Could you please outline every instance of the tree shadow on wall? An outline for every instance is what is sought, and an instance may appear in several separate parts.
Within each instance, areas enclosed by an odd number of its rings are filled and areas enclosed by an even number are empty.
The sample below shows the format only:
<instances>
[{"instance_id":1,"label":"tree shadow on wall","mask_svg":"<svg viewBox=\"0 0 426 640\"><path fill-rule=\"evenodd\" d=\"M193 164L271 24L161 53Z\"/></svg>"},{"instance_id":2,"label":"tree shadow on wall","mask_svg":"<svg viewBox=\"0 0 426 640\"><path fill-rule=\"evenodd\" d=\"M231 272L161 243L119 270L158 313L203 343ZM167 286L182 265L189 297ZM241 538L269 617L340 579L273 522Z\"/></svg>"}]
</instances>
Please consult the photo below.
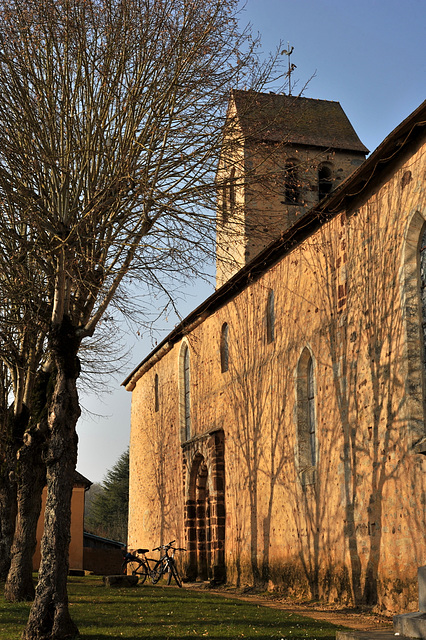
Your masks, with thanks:
<instances>
[{"instance_id":1,"label":"tree shadow on wall","mask_svg":"<svg viewBox=\"0 0 426 640\"><path fill-rule=\"evenodd\" d=\"M236 527L240 532L240 538L236 561L238 579L240 583L242 569L241 565L242 557L246 556L248 551L251 572L254 583L259 583L261 576L258 558L258 546L259 542L258 529L258 505L259 477L264 436L263 431L263 419L270 395L270 388L268 372L268 361L263 355L263 350L258 348L255 335L256 329L260 320L258 308L252 305L242 309L238 303L233 305L234 326L231 327L231 344L229 360L229 368L230 382L226 390L228 403L232 410L232 418L235 428L231 430L227 445L228 459L233 461L233 469L227 468L227 475L237 479L235 512ZM248 528L244 517L248 513Z\"/></svg>"},{"instance_id":2,"label":"tree shadow on wall","mask_svg":"<svg viewBox=\"0 0 426 640\"><path fill-rule=\"evenodd\" d=\"M168 542L165 538L166 532L171 538L180 539L183 529L183 509L181 485L177 480L181 474L181 470L172 466L177 463L177 459L171 456L170 452L175 448L179 430L175 428L176 416L173 403L166 400L165 396L171 391L167 380L160 388L159 392L160 400L158 409L155 413L151 431L147 436L147 446L153 463L152 467L153 473L152 481L154 490L156 509L156 529L159 537L158 544L162 545Z\"/></svg>"},{"instance_id":3,"label":"tree shadow on wall","mask_svg":"<svg viewBox=\"0 0 426 640\"><path fill-rule=\"evenodd\" d=\"M227 472L236 479L235 489L228 488L238 532L236 567L238 579L250 572L255 583L264 583L271 577L307 585L311 597L335 598L356 604L377 604L387 589L379 580L379 565L384 562L383 536L392 518L385 521L384 502L396 493L396 482L414 466L405 435L405 397L404 330L398 276L400 270L402 233L397 213L383 224L378 209L398 212L410 209L410 205L398 191L389 189L349 216L337 216L279 265L280 285L276 292L276 338L270 345L266 343L265 309L268 294L267 277L261 282L235 299L232 310L229 375L226 396L234 427L229 430L227 446ZM315 362L318 457L309 482L298 458L295 374L303 345L310 345ZM281 527L287 567L270 558L272 541L277 539L275 529ZM412 508L413 528L418 531L423 516ZM278 512L283 511L288 519L287 526L279 524ZM395 496L396 511L406 497ZM413 539L414 552L423 544Z\"/></svg>"},{"instance_id":4,"label":"tree shadow on wall","mask_svg":"<svg viewBox=\"0 0 426 640\"><path fill-rule=\"evenodd\" d=\"M383 552L384 506L387 485L401 474L408 461L407 441L404 419L404 330L398 274L400 268L401 250L398 241L402 236L398 215L389 216L384 226L379 211L405 211L408 204L397 189L388 189L385 194L372 197L365 206L347 216L340 216L340 229L336 232L337 224L324 226L318 237L325 260L317 262L323 269L317 271L316 282L320 287L322 294L318 304L324 317L325 336L331 360L334 400L339 420L330 421L328 443L341 442L339 480L343 488L341 500L344 511L344 534L351 598L354 603L374 605L379 601L380 589L378 574Z\"/></svg>"},{"instance_id":5,"label":"tree shadow on wall","mask_svg":"<svg viewBox=\"0 0 426 640\"><path fill-rule=\"evenodd\" d=\"M229 382L226 390L228 406L231 410L231 420L234 426L229 433L227 447L227 459L232 462L233 468L227 470L228 477L232 475L236 483L235 495L228 491L234 501L235 526L239 534L236 556L237 579L240 583L242 573L250 576L255 584L266 584L271 576L270 558L271 544L271 532L276 506L276 488L284 468L289 458L288 432L284 427L284 417L286 398L293 383L293 374L289 367L285 367L274 340L267 344L266 308L269 290L266 286L261 293L252 294L244 305L238 297L232 307L233 326L232 327L229 366ZM291 327L284 324L287 339L291 342ZM242 565L248 556L250 567L243 571ZM282 329L275 326L275 332Z\"/></svg>"}]
</instances>

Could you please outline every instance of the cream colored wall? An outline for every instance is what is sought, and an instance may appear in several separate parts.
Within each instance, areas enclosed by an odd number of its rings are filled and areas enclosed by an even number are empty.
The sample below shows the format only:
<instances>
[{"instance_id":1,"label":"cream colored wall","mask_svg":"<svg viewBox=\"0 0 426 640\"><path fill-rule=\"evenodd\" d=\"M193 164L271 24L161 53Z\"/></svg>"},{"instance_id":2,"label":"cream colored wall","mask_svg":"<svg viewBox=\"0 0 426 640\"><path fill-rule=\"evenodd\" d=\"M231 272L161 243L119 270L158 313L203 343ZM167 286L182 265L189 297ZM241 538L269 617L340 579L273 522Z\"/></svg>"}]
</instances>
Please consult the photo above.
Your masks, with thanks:
<instances>
[{"instance_id":1,"label":"cream colored wall","mask_svg":"<svg viewBox=\"0 0 426 640\"><path fill-rule=\"evenodd\" d=\"M75 570L83 570L83 539L84 517L84 503L85 489L82 487L74 487L72 494L71 509L71 536L69 552L69 568ZM40 562L40 544L43 532L44 515L46 500L46 488L44 488L42 496L42 505L41 514L38 521L37 528L37 543L36 550L33 557L33 569L37 572Z\"/></svg>"},{"instance_id":2,"label":"cream colored wall","mask_svg":"<svg viewBox=\"0 0 426 640\"><path fill-rule=\"evenodd\" d=\"M182 531L183 527L182 462L176 452L180 450L179 396L178 387L178 348L174 348L158 368L151 369L147 375L146 384L137 387L137 393L132 394L130 450L130 485L133 489L130 493L129 512L133 513L129 520L128 548L133 549L140 547L152 548L176 538L183 547ZM159 411L154 411L154 375L159 371Z\"/></svg>"},{"instance_id":3,"label":"cream colored wall","mask_svg":"<svg viewBox=\"0 0 426 640\"><path fill-rule=\"evenodd\" d=\"M392 177L367 192L358 207L333 219L187 336L191 351L192 428L195 437L220 426L225 434L226 561L228 581L239 584L251 583L254 571L267 567L269 584L299 596L308 595L343 602L370 598L377 589L379 606L392 612L417 608L416 567L426 563L425 520L425 460L411 450L425 424L412 419L412 409L422 405L422 377L408 360L420 362L419 309L413 306L413 290L418 297L418 274L406 252L426 215L424 147L394 169ZM173 538L184 544L182 452L180 440L177 344L137 382L132 398L129 547L153 546ZM314 357L318 453L314 484L304 483L297 462L295 373L301 352L307 346ZM276 339L271 345L266 343L265 310L269 288L275 291ZM229 323L230 365L227 373L220 373L220 333L223 322ZM154 411L154 374L160 379L160 410ZM415 284L406 274L415 273Z\"/></svg>"},{"instance_id":4,"label":"cream colored wall","mask_svg":"<svg viewBox=\"0 0 426 640\"><path fill-rule=\"evenodd\" d=\"M231 101L229 108L227 120L227 130L224 134L224 142L216 178L217 196L216 241L216 283L217 289L226 281L246 262L244 233L245 223L244 214L246 171L245 142L236 115L235 104ZM229 199L230 178L231 174L236 203L232 208Z\"/></svg>"}]
</instances>

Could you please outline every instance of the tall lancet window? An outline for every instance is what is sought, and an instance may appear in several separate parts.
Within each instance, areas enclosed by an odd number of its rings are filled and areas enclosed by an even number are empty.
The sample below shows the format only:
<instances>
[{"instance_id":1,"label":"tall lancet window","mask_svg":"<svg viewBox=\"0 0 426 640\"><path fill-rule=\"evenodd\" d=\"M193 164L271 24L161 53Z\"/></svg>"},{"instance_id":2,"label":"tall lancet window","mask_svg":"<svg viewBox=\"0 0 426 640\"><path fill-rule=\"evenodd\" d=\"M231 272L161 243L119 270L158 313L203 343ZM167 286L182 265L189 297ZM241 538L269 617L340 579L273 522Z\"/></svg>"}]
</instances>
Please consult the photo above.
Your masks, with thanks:
<instances>
[{"instance_id":1,"label":"tall lancet window","mask_svg":"<svg viewBox=\"0 0 426 640\"><path fill-rule=\"evenodd\" d=\"M297 368L296 386L297 398L297 461L300 474L300 478L303 484L310 484L314 481L315 477L314 473L318 455L317 446L316 418L315 405L315 388L314 365L313 359L311 353L306 347L301 354Z\"/></svg>"},{"instance_id":2,"label":"tall lancet window","mask_svg":"<svg viewBox=\"0 0 426 640\"><path fill-rule=\"evenodd\" d=\"M234 213L236 201L235 174L235 169L234 166L231 170L229 177L225 182L222 189L222 220L225 225L228 222L230 217Z\"/></svg>"},{"instance_id":3,"label":"tall lancet window","mask_svg":"<svg viewBox=\"0 0 426 640\"><path fill-rule=\"evenodd\" d=\"M235 170L234 166L231 170L229 180L229 209L231 216L234 212L236 201L235 177Z\"/></svg>"},{"instance_id":4,"label":"tall lancet window","mask_svg":"<svg viewBox=\"0 0 426 640\"><path fill-rule=\"evenodd\" d=\"M422 319L422 329L423 347L423 351L424 373L426 373L426 227L422 235L420 246L420 254L419 258L420 266L420 285L421 297Z\"/></svg>"},{"instance_id":5,"label":"tall lancet window","mask_svg":"<svg viewBox=\"0 0 426 640\"><path fill-rule=\"evenodd\" d=\"M311 463L314 467L316 463L316 439L315 416L315 402L314 379L313 362L310 356L307 366L307 412L310 448Z\"/></svg>"},{"instance_id":6,"label":"tall lancet window","mask_svg":"<svg viewBox=\"0 0 426 640\"><path fill-rule=\"evenodd\" d=\"M190 355L188 345L183 342L179 355L179 393L181 436L182 441L190 440L191 435L191 408L190 385Z\"/></svg>"},{"instance_id":7,"label":"tall lancet window","mask_svg":"<svg viewBox=\"0 0 426 640\"><path fill-rule=\"evenodd\" d=\"M274 291L271 289L269 292L267 301L266 312L266 331L267 343L272 343L275 338L275 316L274 295Z\"/></svg>"},{"instance_id":8,"label":"tall lancet window","mask_svg":"<svg viewBox=\"0 0 426 640\"><path fill-rule=\"evenodd\" d=\"M333 188L332 171L331 165L325 164L319 165L318 174L318 182L319 200L321 200L331 192Z\"/></svg>"},{"instance_id":9,"label":"tall lancet window","mask_svg":"<svg viewBox=\"0 0 426 640\"><path fill-rule=\"evenodd\" d=\"M285 169L285 204L298 204L300 197L300 188L297 165L297 161L292 159L291 159L286 162Z\"/></svg>"},{"instance_id":10,"label":"tall lancet window","mask_svg":"<svg viewBox=\"0 0 426 640\"><path fill-rule=\"evenodd\" d=\"M426 455L426 225L423 213L417 210L412 216L404 232L405 240L403 247L403 255L402 270L398 270L398 277L402 286L402 293L401 300L404 304L401 310L404 321L404 347L405 356L404 363L406 377L404 381L404 387L401 391L404 402L404 415L408 417L405 430L408 446L416 453ZM402 174L400 184L406 198L416 190L416 183L412 181L411 171L407 170ZM398 419L395 415L394 422Z\"/></svg>"},{"instance_id":11,"label":"tall lancet window","mask_svg":"<svg viewBox=\"0 0 426 640\"><path fill-rule=\"evenodd\" d=\"M228 371L229 365L229 345L228 341L229 331L228 323L224 323L222 327L221 334L220 352L221 364L221 373Z\"/></svg>"},{"instance_id":12,"label":"tall lancet window","mask_svg":"<svg viewBox=\"0 0 426 640\"><path fill-rule=\"evenodd\" d=\"M159 412L159 379L158 374L155 374L154 381L154 408L155 412Z\"/></svg>"}]
</instances>

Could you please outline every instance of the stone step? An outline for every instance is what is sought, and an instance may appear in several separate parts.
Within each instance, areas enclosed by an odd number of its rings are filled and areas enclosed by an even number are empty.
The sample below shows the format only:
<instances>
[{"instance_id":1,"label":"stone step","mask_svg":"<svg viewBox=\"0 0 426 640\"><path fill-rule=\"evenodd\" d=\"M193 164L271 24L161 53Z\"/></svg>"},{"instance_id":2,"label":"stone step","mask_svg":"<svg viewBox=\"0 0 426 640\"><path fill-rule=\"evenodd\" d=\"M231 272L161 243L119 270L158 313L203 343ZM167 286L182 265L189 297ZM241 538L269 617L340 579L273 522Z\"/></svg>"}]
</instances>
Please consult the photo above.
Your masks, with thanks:
<instances>
[{"instance_id":1,"label":"stone step","mask_svg":"<svg viewBox=\"0 0 426 640\"><path fill-rule=\"evenodd\" d=\"M338 631L336 634L336 640L410 640L410 639L400 634L395 634L395 632L389 631L364 631L348 630L346 631Z\"/></svg>"},{"instance_id":2,"label":"stone step","mask_svg":"<svg viewBox=\"0 0 426 640\"><path fill-rule=\"evenodd\" d=\"M139 579L137 575L111 575L109 576L104 576L103 579L104 585L107 587L133 587L137 585Z\"/></svg>"},{"instance_id":3,"label":"stone step","mask_svg":"<svg viewBox=\"0 0 426 640\"><path fill-rule=\"evenodd\" d=\"M422 611L418 611L420 612L403 614L394 616L393 620L394 624L394 629L402 636L407 636L411 638L417 638L426 639L426 612Z\"/></svg>"}]
</instances>

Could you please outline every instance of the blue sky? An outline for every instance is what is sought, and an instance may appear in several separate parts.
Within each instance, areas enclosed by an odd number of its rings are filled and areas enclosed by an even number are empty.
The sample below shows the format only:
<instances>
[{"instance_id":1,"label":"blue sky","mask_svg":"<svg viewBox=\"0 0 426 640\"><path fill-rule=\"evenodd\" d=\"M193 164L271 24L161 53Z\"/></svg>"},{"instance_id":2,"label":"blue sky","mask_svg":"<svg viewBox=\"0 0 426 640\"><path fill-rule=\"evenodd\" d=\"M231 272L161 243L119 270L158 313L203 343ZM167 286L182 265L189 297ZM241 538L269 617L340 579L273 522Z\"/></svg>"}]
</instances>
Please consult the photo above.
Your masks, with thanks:
<instances>
[{"instance_id":1,"label":"blue sky","mask_svg":"<svg viewBox=\"0 0 426 640\"><path fill-rule=\"evenodd\" d=\"M392 0L248 0L245 13L249 17L254 29L262 34L266 50L272 49L280 39L294 46L292 60L297 66L294 76L299 79L299 89L314 74L303 95L309 97L339 101L365 145L372 151L397 124L414 110L426 97L426 3L422 0L407 0L403 2Z\"/></svg>"},{"instance_id":2,"label":"blue sky","mask_svg":"<svg viewBox=\"0 0 426 640\"><path fill-rule=\"evenodd\" d=\"M292 78L298 82L293 93L298 93L312 76L303 94L307 97L339 101L363 143L373 152L384 138L426 98L426 2L422 0L269 0L247 0L241 14L241 24L251 22L254 33L261 33L264 53L275 49L281 39L286 48L288 41L294 48L291 60L297 67ZM93 417L85 413L78 424L79 442L78 470L92 481L100 481L126 448L129 440L131 394L119 387L126 373L118 376L116 383L101 399L88 395L82 395L82 406L99 417ZM149 352L152 346L150 340L140 340L129 336L128 344L131 351L131 360L126 371L130 372ZM213 291L204 284L189 290L186 300L180 305L183 317ZM166 333L173 328L172 322L168 326L163 322Z\"/></svg>"}]
</instances>

